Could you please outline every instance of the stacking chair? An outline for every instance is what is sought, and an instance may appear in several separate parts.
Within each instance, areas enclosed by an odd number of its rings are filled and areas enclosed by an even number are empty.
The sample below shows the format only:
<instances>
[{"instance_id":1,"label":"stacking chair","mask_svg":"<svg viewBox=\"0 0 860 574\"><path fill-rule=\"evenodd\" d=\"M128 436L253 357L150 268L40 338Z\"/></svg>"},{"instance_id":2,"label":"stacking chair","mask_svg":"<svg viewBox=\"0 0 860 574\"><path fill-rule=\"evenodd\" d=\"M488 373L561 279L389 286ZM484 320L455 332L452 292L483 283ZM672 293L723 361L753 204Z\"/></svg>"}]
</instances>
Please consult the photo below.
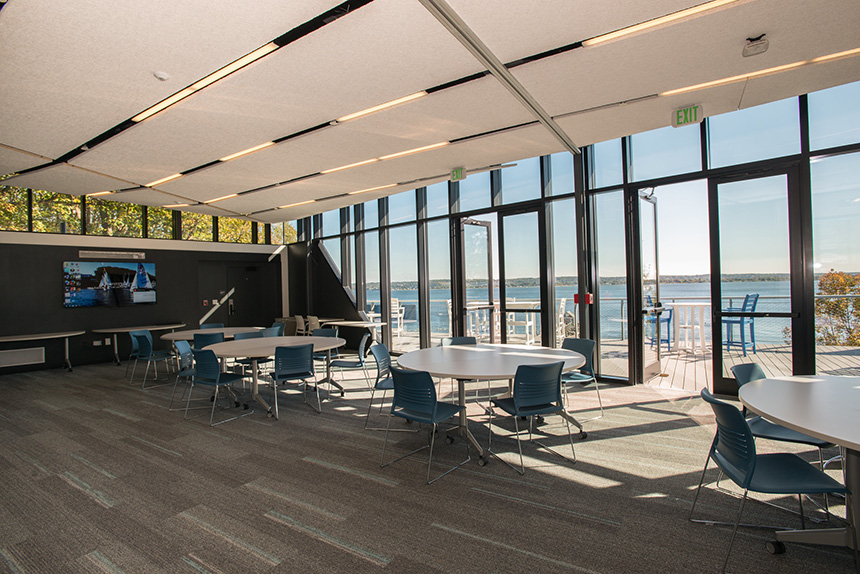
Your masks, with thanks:
<instances>
[{"instance_id":1,"label":"stacking chair","mask_svg":"<svg viewBox=\"0 0 860 574\"><path fill-rule=\"evenodd\" d=\"M693 522L716 524L713 520L694 519L693 514L704 480L708 465L712 459L722 472L744 491L722 568L725 572L733 543L749 491L772 494L798 494L801 519L804 528L802 494L847 493L847 489L837 481L793 453L757 454L753 435L745 418L737 408L713 397L707 389L702 389L701 397L712 406L716 419L717 431L709 452L694 499L689 518ZM780 542L768 544L775 549L781 548Z\"/></svg>"},{"instance_id":2,"label":"stacking chair","mask_svg":"<svg viewBox=\"0 0 860 574\"><path fill-rule=\"evenodd\" d=\"M441 339L440 346L477 345L477 338L473 336L455 336L453 337L445 337ZM451 392L452 402L455 402L456 398L456 393L454 389L455 384L454 379L451 379ZM488 379L487 384L487 392L488 400L491 393L490 382ZM478 390L476 387L475 394L476 402L478 399Z\"/></svg>"},{"instance_id":3,"label":"stacking chair","mask_svg":"<svg viewBox=\"0 0 860 574\"><path fill-rule=\"evenodd\" d=\"M158 378L157 369L157 361L161 360L165 360L165 367L168 373L170 362L174 357L172 350L153 350L152 334L147 330L143 331L134 331L138 346L137 354L131 376L132 384L138 360L146 360L147 362L141 388L145 390L150 364L154 365L155 380Z\"/></svg>"},{"instance_id":4,"label":"stacking chair","mask_svg":"<svg viewBox=\"0 0 860 574\"><path fill-rule=\"evenodd\" d=\"M200 329L220 329L224 328L224 324L222 323L204 323L199 326Z\"/></svg>"},{"instance_id":5,"label":"stacking chair","mask_svg":"<svg viewBox=\"0 0 860 574\"><path fill-rule=\"evenodd\" d=\"M465 407L437 401L435 386L430 374L424 371L408 371L392 367L390 371L392 377L394 392L390 415L387 424L381 459L381 468L425 449L430 448L427 471L427 485L432 483L467 463L471 460L468 441L464 441L468 458L431 479L432 458L438 424L458 415ZM398 417L408 420L430 425L428 444L385 463L385 453L389 428L392 417ZM454 440L449 436L446 441L450 444Z\"/></svg>"},{"instance_id":6,"label":"stacking chair","mask_svg":"<svg viewBox=\"0 0 860 574\"><path fill-rule=\"evenodd\" d=\"M320 329L321 325L318 317L309 315L307 318L307 322L306 329L309 333L313 334L314 331Z\"/></svg>"},{"instance_id":7,"label":"stacking chair","mask_svg":"<svg viewBox=\"0 0 860 574\"><path fill-rule=\"evenodd\" d=\"M300 381L304 386L304 402L313 408L312 404L307 402L308 379L315 379L315 372L313 358L313 343L304 345L281 347L276 346L273 369L270 374L275 402L275 417L278 418L278 395L277 384L292 381ZM321 413L321 402L319 392L319 385L314 384L317 401L316 412Z\"/></svg>"},{"instance_id":8,"label":"stacking chair","mask_svg":"<svg viewBox=\"0 0 860 574\"><path fill-rule=\"evenodd\" d=\"M193 337L193 349L200 350L209 345L222 342L224 341L224 335L220 332L215 333L195 333Z\"/></svg>"},{"instance_id":9,"label":"stacking chair","mask_svg":"<svg viewBox=\"0 0 860 574\"><path fill-rule=\"evenodd\" d=\"M649 344L652 349L656 343L657 347L664 342L667 346L665 350L670 351L671 342L673 311L672 307L666 307L659 317L659 321L657 315L646 315L644 318L645 326L648 331ZM650 295L646 297L646 306L653 306L653 302ZM660 332L658 337L657 331L658 323Z\"/></svg>"},{"instance_id":10,"label":"stacking chair","mask_svg":"<svg viewBox=\"0 0 860 574\"><path fill-rule=\"evenodd\" d=\"M797 444L802 444L816 447L818 451L820 468L824 468L824 460L823 449L836 446L824 440L813 437L769 421L758 415L749 417L745 405L742 410L753 437ZM766 378L766 375L758 363L745 363L732 366L731 370L734 375L739 387L756 380ZM825 508L829 502L825 494Z\"/></svg>"},{"instance_id":11,"label":"stacking chair","mask_svg":"<svg viewBox=\"0 0 860 574\"><path fill-rule=\"evenodd\" d=\"M286 324L283 322L279 322L277 321L272 324L270 328L262 330L265 332L269 329L274 329L275 334L271 335L263 335L266 336L283 336L285 331Z\"/></svg>"},{"instance_id":12,"label":"stacking chair","mask_svg":"<svg viewBox=\"0 0 860 574\"><path fill-rule=\"evenodd\" d=\"M513 394L509 397L491 399L491 404L514 418L520 461L520 468L513 466L492 451L493 423L494 409L490 410L489 426L490 434L487 452L500 460L522 475L525 472L518 421L520 417L529 417L529 440L549 451L571 462L577 462L570 427L570 422L567 416L562 416L565 420L572 454L572 459L532 438L533 416L560 412L564 415L565 408L561 390L561 375L564 362L538 365L520 365L516 372L513 385Z\"/></svg>"},{"instance_id":13,"label":"stacking chair","mask_svg":"<svg viewBox=\"0 0 860 574\"><path fill-rule=\"evenodd\" d=\"M394 386L391 371L391 358L389 352L383 343L376 343L370 347L370 351L376 361L377 371L377 376L375 381L371 388L371 394L365 419L364 429L377 431L388 430L388 427L368 427L374 398L377 391L382 391L382 398L379 409L381 415L385 400L385 395L389 390L394 391ZM412 429L389 429L393 431L401 431L418 432Z\"/></svg>"},{"instance_id":14,"label":"stacking chair","mask_svg":"<svg viewBox=\"0 0 860 574\"><path fill-rule=\"evenodd\" d=\"M239 340L261 338L265 335L260 331L251 331L247 332L235 333L233 337L234 340ZM242 370L243 378L245 375L245 368L253 365L254 360L249 358L242 358L238 359L235 359L233 363L234 366L238 365ZM271 361L268 359L257 359L258 370L262 364ZM243 383L243 389L244 387L244 381Z\"/></svg>"},{"instance_id":15,"label":"stacking chair","mask_svg":"<svg viewBox=\"0 0 860 574\"><path fill-rule=\"evenodd\" d=\"M366 360L367 344L370 339L370 333L365 333L360 341L358 348L358 353L355 359L347 358L339 358L331 361L331 368L337 368L341 373L341 378L343 381L343 369L362 369L364 373L366 383L369 389L371 388L369 376L367 369Z\"/></svg>"},{"instance_id":16,"label":"stacking chair","mask_svg":"<svg viewBox=\"0 0 860 574\"><path fill-rule=\"evenodd\" d=\"M252 414L253 410L228 418L214 422L214 414L218 399L219 391L224 390L229 396L235 407L239 407L239 402L233 394L231 388L232 383L240 379L241 375L221 371L220 364L213 351L204 349L205 350L192 350L195 365L186 403L185 418L187 418L194 387L200 386L214 390L214 395L211 400L212 404L210 416L210 426L214 426Z\"/></svg>"},{"instance_id":17,"label":"stacking chair","mask_svg":"<svg viewBox=\"0 0 860 574\"><path fill-rule=\"evenodd\" d=\"M747 349L751 348L754 354L756 353L755 335L754 326L754 318L750 317L725 317L721 319L723 325L728 327L725 344L727 348L738 347L742 348L743 356L747 356ZM751 313L755 311L759 294L746 294L742 307L738 308L731 307L724 310L731 312L742 312ZM733 334L735 325L739 326L740 337L740 341L736 341ZM746 338L746 327L748 327L749 333L749 339Z\"/></svg>"},{"instance_id":18,"label":"stacking chair","mask_svg":"<svg viewBox=\"0 0 860 574\"><path fill-rule=\"evenodd\" d=\"M308 334L304 318L300 315L295 315L296 327L296 335L304 336Z\"/></svg>"},{"instance_id":19,"label":"stacking chair","mask_svg":"<svg viewBox=\"0 0 860 574\"><path fill-rule=\"evenodd\" d=\"M570 385L577 384L583 387L594 383L599 403L600 411L600 415L588 419L584 419L579 422L585 422L598 419L604 417L604 412L601 398L593 366L593 358L596 344L594 340L588 339L567 338L562 341L562 348L568 350L580 353L584 356L586 361L584 365L578 370L567 371L562 374L562 380L564 388L565 405L568 401L568 389Z\"/></svg>"},{"instance_id":20,"label":"stacking chair","mask_svg":"<svg viewBox=\"0 0 860 574\"><path fill-rule=\"evenodd\" d=\"M311 331L311 336L326 337L331 337L335 338L338 337L338 329L334 328L316 328ZM319 360L325 360L327 356L327 352L323 351L321 352L314 353L314 359ZM339 356L336 348L331 350L331 358L334 359Z\"/></svg>"},{"instance_id":21,"label":"stacking chair","mask_svg":"<svg viewBox=\"0 0 860 574\"><path fill-rule=\"evenodd\" d=\"M129 371L129 367L131 363L132 359L137 360L139 349L138 343L135 334L143 333L143 331L130 331L129 333L131 341L131 350L128 357L126 368L125 376L128 377Z\"/></svg>"},{"instance_id":22,"label":"stacking chair","mask_svg":"<svg viewBox=\"0 0 860 574\"><path fill-rule=\"evenodd\" d=\"M178 354L178 366L177 375L174 384L173 391L171 395L171 400L168 411L174 411L173 405L175 394L180 378L186 379L186 390L190 380L194 375L194 362L193 355L190 343L185 340L176 340L174 345ZM182 399L186 395L183 392Z\"/></svg>"}]
</instances>

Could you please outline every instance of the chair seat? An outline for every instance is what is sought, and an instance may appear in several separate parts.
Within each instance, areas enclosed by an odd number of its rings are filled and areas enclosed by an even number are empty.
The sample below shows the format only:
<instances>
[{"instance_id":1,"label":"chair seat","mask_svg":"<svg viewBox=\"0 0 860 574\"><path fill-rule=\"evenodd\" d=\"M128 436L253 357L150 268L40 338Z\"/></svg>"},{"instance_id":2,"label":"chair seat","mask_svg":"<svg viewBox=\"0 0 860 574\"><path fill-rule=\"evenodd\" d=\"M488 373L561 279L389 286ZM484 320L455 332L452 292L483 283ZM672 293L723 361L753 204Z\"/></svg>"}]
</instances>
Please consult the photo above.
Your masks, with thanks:
<instances>
[{"instance_id":1,"label":"chair seat","mask_svg":"<svg viewBox=\"0 0 860 574\"><path fill-rule=\"evenodd\" d=\"M392 378L388 377L389 378L382 379L376 382L374 386L374 390L380 390L384 391L393 390L394 386Z\"/></svg>"},{"instance_id":2,"label":"chair seat","mask_svg":"<svg viewBox=\"0 0 860 574\"><path fill-rule=\"evenodd\" d=\"M518 410L516 409L513 398L501 398L492 400L493 405L497 406L510 415L515 416L524 416L543 415L561 411L563 409L559 405L551 403L522 407Z\"/></svg>"},{"instance_id":3,"label":"chair seat","mask_svg":"<svg viewBox=\"0 0 860 574\"><path fill-rule=\"evenodd\" d=\"M348 368L359 368L365 365L360 360L341 359L331 360L331 367Z\"/></svg>"},{"instance_id":4,"label":"chair seat","mask_svg":"<svg viewBox=\"0 0 860 574\"><path fill-rule=\"evenodd\" d=\"M149 358L155 360L170 359L174 357L173 351L169 350L153 350L149 356L150 357L141 356L141 358Z\"/></svg>"},{"instance_id":5,"label":"chair seat","mask_svg":"<svg viewBox=\"0 0 860 574\"><path fill-rule=\"evenodd\" d=\"M824 440L815 438L810 436L777 424L771 422L758 416L746 420L754 437L810 445L819 448L827 448L835 446Z\"/></svg>"},{"instance_id":6,"label":"chair seat","mask_svg":"<svg viewBox=\"0 0 860 574\"><path fill-rule=\"evenodd\" d=\"M442 402L437 402L435 418L428 416L426 412L416 411L410 409L402 408L393 411L392 415L427 424L432 424L441 422L450 418L460 413L465 408L461 406Z\"/></svg>"},{"instance_id":7,"label":"chair seat","mask_svg":"<svg viewBox=\"0 0 860 574\"><path fill-rule=\"evenodd\" d=\"M309 370L309 371L286 374L282 374L278 375L274 372L269 373L269 375L274 381L279 382L289 381L310 378L314 377L315 375L314 371Z\"/></svg>"},{"instance_id":8,"label":"chair seat","mask_svg":"<svg viewBox=\"0 0 860 574\"><path fill-rule=\"evenodd\" d=\"M198 378L194 383L195 385L212 386L226 386L243 379L242 375L227 372L223 372L220 376L218 383L203 379Z\"/></svg>"},{"instance_id":9,"label":"chair seat","mask_svg":"<svg viewBox=\"0 0 860 574\"><path fill-rule=\"evenodd\" d=\"M184 369L183 369L178 372L177 377L190 377L194 376L195 372L195 368L193 367L189 367Z\"/></svg>"},{"instance_id":10,"label":"chair seat","mask_svg":"<svg viewBox=\"0 0 860 574\"><path fill-rule=\"evenodd\" d=\"M573 371L575 372L563 373L562 378L562 383L578 383L584 386L585 385L591 384L596 382L593 376L584 373Z\"/></svg>"},{"instance_id":11,"label":"chair seat","mask_svg":"<svg viewBox=\"0 0 860 574\"><path fill-rule=\"evenodd\" d=\"M817 469L796 455L788 453L777 453L773 454L760 454L755 457L755 471L748 489L753 491L774 494L812 494L837 492L842 493L848 493L847 489L837 481Z\"/></svg>"}]
</instances>

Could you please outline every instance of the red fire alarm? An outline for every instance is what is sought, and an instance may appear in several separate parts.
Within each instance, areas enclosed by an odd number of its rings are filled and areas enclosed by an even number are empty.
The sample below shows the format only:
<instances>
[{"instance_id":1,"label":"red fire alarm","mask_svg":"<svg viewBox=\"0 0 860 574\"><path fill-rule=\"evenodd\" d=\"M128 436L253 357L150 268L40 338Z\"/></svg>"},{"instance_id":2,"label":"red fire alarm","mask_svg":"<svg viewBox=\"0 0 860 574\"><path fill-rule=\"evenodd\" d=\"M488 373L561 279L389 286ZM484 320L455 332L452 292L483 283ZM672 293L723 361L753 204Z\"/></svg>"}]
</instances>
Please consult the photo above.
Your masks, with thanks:
<instances>
[{"instance_id":1,"label":"red fire alarm","mask_svg":"<svg viewBox=\"0 0 860 574\"><path fill-rule=\"evenodd\" d=\"M593 304L593 294L591 293L585 293L585 304ZM579 304L580 300L579 295L577 292L575 295L574 293L574 302L575 304Z\"/></svg>"}]
</instances>

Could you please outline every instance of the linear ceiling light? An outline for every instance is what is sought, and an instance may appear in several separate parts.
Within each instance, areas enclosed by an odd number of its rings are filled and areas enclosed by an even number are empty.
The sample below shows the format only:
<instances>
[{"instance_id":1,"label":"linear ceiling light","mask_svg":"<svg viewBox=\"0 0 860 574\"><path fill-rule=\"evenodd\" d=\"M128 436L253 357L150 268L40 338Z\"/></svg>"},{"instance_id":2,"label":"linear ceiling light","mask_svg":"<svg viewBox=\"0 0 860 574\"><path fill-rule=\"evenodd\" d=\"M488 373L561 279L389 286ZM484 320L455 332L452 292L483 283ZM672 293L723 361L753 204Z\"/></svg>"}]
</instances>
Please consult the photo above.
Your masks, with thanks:
<instances>
[{"instance_id":1,"label":"linear ceiling light","mask_svg":"<svg viewBox=\"0 0 860 574\"><path fill-rule=\"evenodd\" d=\"M171 106L198 91L257 60L278 49L278 45L274 43L269 43L223 67L209 75L133 117L131 122L139 122L144 120Z\"/></svg>"},{"instance_id":2,"label":"linear ceiling light","mask_svg":"<svg viewBox=\"0 0 860 574\"><path fill-rule=\"evenodd\" d=\"M188 207L191 205L187 203L182 203L184 204L173 204L161 206L164 208L173 208Z\"/></svg>"},{"instance_id":3,"label":"linear ceiling light","mask_svg":"<svg viewBox=\"0 0 860 574\"><path fill-rule=\"evenodd\" d=\"M714 0L693 7L621 29L583 41L582 44L585 47L591 46L638 32L695 15L707 11L718 8L737 1L738 0Z\"/></svg>"},{"instance_id":4,"label":"linear ceiling light","mask_svg":"<svg viewBox=\"0 0 860 574\"><path fill-rule=\"evenodd\" d=\"M357 112L335 119L336 124L352 120L372 113L414 100L427 95L427 91L422 91L397 99Z\"/></svg>"},{"instance_id":5,"label":"linear ceiling light","mask_svg":"<svg viewBox=\"0 0 860 574\"><path fill-rule=\"evenodd\" d=\"M218 160L221 162L226 162L255 152L269 147L276 144L271 141L255 146L239 152L223 157Z\"/></svg>"},{"instance_id":6,"label":"linear ceiling light","mask_svg":"<svg viewBox=\"0 0 860 574\"><path fill-rule=\"evenodd\" d=\"M431 150L449 145L450 142L445 141L438 143L400 152L379 157L378 160L386 160L404 156Z\"/></svg>"},{"instance_id":7,"label":"linear ceiling light","mask_svg":"<svg viewBox=\"0 0 860 574\"><path fill-rule=\"evenodd\" d=\"M89 193L91 194L86 194L86 197L94 197L107 195L116 193L113 191L99 191L101 192Z\"/></svg>"},{"instance_id":8,"label":"linear ceiling light","mask_svg":"<svg viewBox=\"0 0 860 574\"><path fill-rule=\"evenodd\" d=\"M398 184L387 184L389 185L384 185L366 189L350 192L346 195L353 195L365 193L394 187Z\"/></svg>"},{"instance_id":9,"label":"linear ceiling light","mask_svg":"<svg viewBox=\"0 0 860 574\"><path fill-rule=\"evenodd\" d=\"M708 88L742 81L754 78L783 72L788 70L819 63L850 57L860 54L860 48L854 49L811 59L765 69L755 72L748 73L676 89L660 93L660 96L670 96Z\"/></svg>"},{"instance_id":10,"label":"linear ceiling light","mask_svg":"<svg viewBox=\"0 0 860 574\"><path fill-rule=\"evenodd\" d=\"M316 202L315 198L314 200L309 200L292 204L284 205L278 207L278 209L285 209L287 208L300 206Z\"/></svg>"},{"instance_id":11,"label":"linear ceiling light","mask_svg":"<svg viewBox=\"0 0 860 574\"><path fill-rule=\"evenodd\" d=\"M336 172L348 169L365 165L379 161L379 158L371 158L373 159L366 160L343 166L326 170L319 172L322 174L327 174Z\"/></svg>"},{"instance_id":12,"label":"linear ceiling light","mask_svg":"<svg viewBox=\"0 0 860 574\"><path fill-rule=\"evenodd\" d=\"M173 180L182 177L183 173L177 173L170 176L148 183L143 187L153 187Z\"/></svg>"},{"instance_id":13,"label":"linear ceiling light","mask_svg":"<svg viewBox=\"0 0 860 574\"><path fill-rule=\"evenodd\" d=\"M233 193L225 196L205 201L203 203L208 205L217 202L231 198L236 197L240 194L236 193Z\"/></svg>"}]
</instances>

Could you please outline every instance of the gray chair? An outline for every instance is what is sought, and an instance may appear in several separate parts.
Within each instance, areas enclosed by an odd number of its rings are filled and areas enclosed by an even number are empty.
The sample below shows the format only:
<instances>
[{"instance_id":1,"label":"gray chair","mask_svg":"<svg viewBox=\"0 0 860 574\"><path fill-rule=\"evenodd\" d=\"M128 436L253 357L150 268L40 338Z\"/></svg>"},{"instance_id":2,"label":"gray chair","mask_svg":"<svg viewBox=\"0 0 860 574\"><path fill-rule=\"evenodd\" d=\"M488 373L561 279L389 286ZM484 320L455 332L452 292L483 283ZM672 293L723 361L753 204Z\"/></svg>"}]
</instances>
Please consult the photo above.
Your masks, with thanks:
<instances>
[{"instance_id":1,"label":"gray chair","mask_svg":"<svg viewBox=\"0 0 860 574\"><path fill-rule=\"evenodd\" d=\"M369 389L371 388L370 380L367 368L366 362L367 344L370 339L370 333L365 333L360 341L357 354L355 359L342 357L331 361L331 365L332 369L337 368L341 375L341 380L343 380L343 369L357 370L359 368L363 370L365 377L365 381Z\"/></svg>"},{"instance_id":2,"label":"gray chair","mask_svg":"<svg viewBox=\"0 0 860 574\"><path fill-rule=\"evenodd\" d=\"M276 347L275 352L273 368L270 374L273 391L275 395L275 417L278 418L278 396L277 387L278 383L294 382L298 380L304 387L304 402L313 408L315 407L307 401L308 379L315 379L315 371L313 359L313 344L284 347ZM317 413L321 413L321 402L318 384L314 384L317 402L315 409Z\"/></svg>"},{"instance_id":3,"label":"gray chair","mask_svg":"<svg viewBox=\"0 0 860 574\"><path fill-rule=\"evenodd\" d=\"M233 407L239 407L239 403L231 389L231 384L242 377L233 373L226 373L221 371L220 364L213 351L205 349L203 350L192 350L195 364L187 399L186 404L185 418L187 419L193 392L195 386L212 389L214 393L211 399L212 404L210 416L210 426L214 426L252 414L253 410L215 422L214 415L220 392L225 391L231 400Z\"/></svg>"},{"instance_id":4,"label":"gray chair","mask_svg":"<svg viewBox=\"0 0 860 574\"><path fill-rule=\"evenodd\" d=\"M178 368L168 411L179 410L173 408L173 404L176 390L180 379L183 378L186 380L186 391L191 378L195 374L193 355L190 343L185 340L177 340L174 343L178 356ZM185 397L185 391L183 391L182 399Z\"/></svg>"},{"instance_id":5,"label":"gray chair","mask_svg":"<svg viewBox=\"0 0 860 574\"><path fill-rule=\"evenodd\" d=\"M169 372L170 363L174 358L173 352L167 349L157 350L153 348L153 342L151 332L147 330L133 332L138 344L138 349L132 373L130 382L133 383L134 374L137 366L138 360L146 360L146 367L141 387L142 389L151 388L164 385L157 385L146 387L148 373L151 363L153 366L156 381L158 377L157 368L157 362L161 360L165 361L165 370Z\"/></svg>"}]
</instances>

